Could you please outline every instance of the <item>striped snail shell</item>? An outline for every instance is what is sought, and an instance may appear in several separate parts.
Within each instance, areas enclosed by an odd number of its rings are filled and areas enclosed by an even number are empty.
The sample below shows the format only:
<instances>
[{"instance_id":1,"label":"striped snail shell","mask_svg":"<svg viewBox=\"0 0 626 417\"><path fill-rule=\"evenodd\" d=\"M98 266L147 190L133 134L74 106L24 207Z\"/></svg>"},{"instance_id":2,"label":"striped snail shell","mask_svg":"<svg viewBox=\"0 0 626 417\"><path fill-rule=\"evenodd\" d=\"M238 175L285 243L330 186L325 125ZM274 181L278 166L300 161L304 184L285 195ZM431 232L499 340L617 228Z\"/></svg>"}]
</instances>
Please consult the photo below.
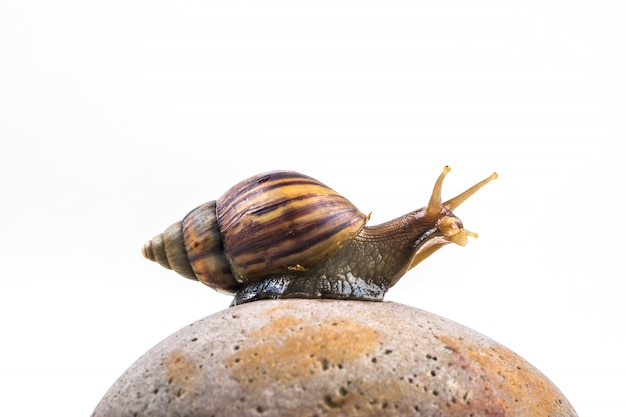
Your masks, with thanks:
<instances>
[{"instance_id":1,"label":"striped snail shell","mask_svg":"<svg viewBox=\"0 0 626 417\"><path fill-rule=\"evenodd\" d=\"M333 190L313 179L300 173L288 171L276 171L255 176L241 182L233 187L217 200L199 206L145 245L143 249L144 256L191 279L196 279L217 290L235 293L245 281L256 281L268 275L304 268L318 263L338 250L342 244L357 235L364 226L367 218L353 204Z\"/></svg>"},{"instance_id":2,"label":"striped snail shell","mask_svg":"<svg viewBox=\"0 0 626 417\"><path fill-rule=\"evenodd\" d=\"M236 294L232 305L264 298L335 298L381 300L388 289L396 283L402 275L445 244L454 243L465 245L468 236L478 236L464 229L461 221L451 212L484 185L497 177L495 173L451 200L441 202L441 189L444 177L451 170L446 166L436 183L428 206L377 226L365 226L368 216L360 212L350 201L317 180L294 171L277 171L256 175L237 184L218 199L199 206L144 245L142 252L145 257L188 278L200 281L217 291Z\"/></svg>"}]
</instances>

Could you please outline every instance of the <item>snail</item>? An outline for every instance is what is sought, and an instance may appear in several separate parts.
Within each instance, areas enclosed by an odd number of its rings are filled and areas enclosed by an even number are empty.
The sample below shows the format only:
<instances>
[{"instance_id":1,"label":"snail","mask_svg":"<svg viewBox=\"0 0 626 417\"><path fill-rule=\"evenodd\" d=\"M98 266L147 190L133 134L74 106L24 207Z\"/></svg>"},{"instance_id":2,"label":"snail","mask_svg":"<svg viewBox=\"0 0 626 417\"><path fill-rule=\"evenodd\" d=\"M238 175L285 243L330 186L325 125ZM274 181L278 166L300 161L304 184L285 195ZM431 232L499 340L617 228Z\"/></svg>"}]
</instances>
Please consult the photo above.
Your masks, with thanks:
<instances>
[{"instance_id":1,"label":"snail","mask_svg":"<svg viewBox=\"0 0 626 417\"><path fill-rule=\"evenodd\" d=\"M409 270L446 244L453 243L464 246L468 237L478 237L475 233L465 230L461 220L451 212L483 186L498 176L494 173L449 201L441 202L442 183L450 168L446 166L438 178L427 206L376 226L366 226L369 216L362 213L348 200L315 179L293 171L277 171L256 175L235 185L217 200L199 206L144 245L142 252L143 256L190 279L197 280L218 291L235 295L232 305L263 299L290 298L320 298L353 299L380 301L388 290Z\"/></svg>"}]
</instances>

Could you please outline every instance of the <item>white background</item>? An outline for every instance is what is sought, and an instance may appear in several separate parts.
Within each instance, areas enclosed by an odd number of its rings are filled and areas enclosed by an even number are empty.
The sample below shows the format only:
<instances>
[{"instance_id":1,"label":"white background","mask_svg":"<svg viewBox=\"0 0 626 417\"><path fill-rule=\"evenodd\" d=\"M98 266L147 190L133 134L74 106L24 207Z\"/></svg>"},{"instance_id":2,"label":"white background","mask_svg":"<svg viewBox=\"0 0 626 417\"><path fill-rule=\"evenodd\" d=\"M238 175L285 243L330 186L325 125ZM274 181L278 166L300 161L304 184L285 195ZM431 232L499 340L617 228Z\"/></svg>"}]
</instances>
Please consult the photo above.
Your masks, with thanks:
<instances>
[{"instance_id":1,"label":"white background","mask_svg":"<svg viewBox=\"0 0 626 417\"><path fill-rule=\"evenodd\" d=\"M149 348L186 324L228 307L231 299L142 259L140 245L197 205L216 198L238 181L258 172L282 168L301 170L340 191L378 224L426 204L434 181L446 163L453 167L444 185L444 197L450 197L496 170L500 177L455 211L469 229L481 235L464 248L448 246L406 275L385 299L421 308L462 323L502 343L538 367L563 391L581 416L625 415L624 394L626 312L623 286L626 187L622 179L626 125L626 7L621 1L343 1L1 1L0 5L0 415L87 416L120 374Z\"/></svg>"}]
</instances>

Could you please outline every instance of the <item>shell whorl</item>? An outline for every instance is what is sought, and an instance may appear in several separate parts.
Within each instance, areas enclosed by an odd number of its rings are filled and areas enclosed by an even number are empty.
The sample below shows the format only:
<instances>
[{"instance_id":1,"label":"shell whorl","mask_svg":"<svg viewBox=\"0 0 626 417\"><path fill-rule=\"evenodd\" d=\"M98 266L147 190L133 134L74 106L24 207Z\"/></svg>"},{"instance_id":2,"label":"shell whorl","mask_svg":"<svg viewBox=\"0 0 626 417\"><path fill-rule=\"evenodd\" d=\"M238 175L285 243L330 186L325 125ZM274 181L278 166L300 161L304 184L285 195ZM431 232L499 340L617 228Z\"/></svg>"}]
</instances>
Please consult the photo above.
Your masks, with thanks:
<instances>
[{"instance_id":1,"label":"shell whorl","mask_svg":"<svg viewBox=\"0 0 626 417\"><path fill-rule=\"evenodd\" d=\"M287 273L291 270L305 270L333 255L349 240L356 236L363 228L368 218L349 201L335 191L311 177L292 171L275 171L251 177L234 186L217 200L217 217L224 244L224 252L229 261L234 276L240 281L256 281L273 274Z\"/></svg>"},{"instance_id":2,"label":"shell whorl","mask_svg":"<svg viewBox=\"0 0 626 417\"><path fill-rule=\"evenodd\" d=\"M190 279L197 280L220 292L233 293L237 291L241 285L232 275L229 264L223 253L223 247L219 230L217 224L215 210L215 201L211 201L196 208L186 215L182 221L176 222L143 246L142 253L147 259L154 261L166 268L171 269L183 276Z\"/></svg>"},{"instance_id":3,"label":"shell whorl","mask_svg":"<svg viewBox=\"0 0 626 417\"><path fill-rule=\"evenodd\" d=\"M165 268L170 269L189 279L198 280L190 264L183 240L183 229L182 222L178 221L167 228L163 233L159 234L145 244L142 249L142 255L146 258L158 263Z\"/></svg>"},{"instance_id":4,"label":"shell whorl","mask_svg":"<svg viewBox=\"0 0 626 417\"><path fill-rule=\"evenodd\" d=\"M241 280L236 280L231 271L231 267L224 253L222 237L217 221L215 201L211 201L192 210L182 221L183 239L188 258L198 280L217 291L229 293L235 293L241 286Z\"/></svg>"}]
</instances>

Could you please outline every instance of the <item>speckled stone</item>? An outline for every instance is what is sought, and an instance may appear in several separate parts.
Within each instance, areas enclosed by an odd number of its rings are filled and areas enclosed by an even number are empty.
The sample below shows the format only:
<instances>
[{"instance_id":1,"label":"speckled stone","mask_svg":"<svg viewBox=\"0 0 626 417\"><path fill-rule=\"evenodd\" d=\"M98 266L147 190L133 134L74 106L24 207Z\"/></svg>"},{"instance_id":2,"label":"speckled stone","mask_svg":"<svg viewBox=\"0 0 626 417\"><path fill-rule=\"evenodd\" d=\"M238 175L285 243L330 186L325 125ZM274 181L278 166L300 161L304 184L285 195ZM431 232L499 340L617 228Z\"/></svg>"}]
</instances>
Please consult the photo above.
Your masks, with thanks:
<instances>
[{"instance_id":1,"label":"speckled stone","mask_svg":"<svg viewBox=\"0 0 626 417\"><path fill-rule=\"evenodd\" d=\"M230 308L193 323L170 336L143 355L114 383L93 412L93 417L184 416L205 417L238 416L270 417L275 416L487 416L491 417L576 416L574 409L556 386L529 363L505 347L482 335L457 323L421 310L392 302L375 302L290 299L259 301Z\"/></svg>"}]
</instances>

